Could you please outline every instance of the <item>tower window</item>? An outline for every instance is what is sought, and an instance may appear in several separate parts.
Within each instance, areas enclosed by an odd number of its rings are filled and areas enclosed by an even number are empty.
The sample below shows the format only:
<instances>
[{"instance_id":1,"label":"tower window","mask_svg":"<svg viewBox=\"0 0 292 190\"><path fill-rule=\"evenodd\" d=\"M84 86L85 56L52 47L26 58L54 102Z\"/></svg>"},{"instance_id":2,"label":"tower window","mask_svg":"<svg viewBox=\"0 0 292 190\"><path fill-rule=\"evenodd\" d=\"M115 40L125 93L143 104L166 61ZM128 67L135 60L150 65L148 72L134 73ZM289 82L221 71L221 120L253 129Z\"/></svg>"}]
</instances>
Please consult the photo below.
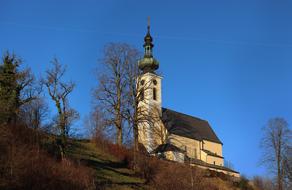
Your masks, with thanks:
<instances>
[{"instance_id":1,"label":"tower window","mask_svg":"<svg viewBox=\"0 0 292 190\"><path fill-rule=\"evenodd\" d=\"M143 80L141 80L140 84L143 85L144 85L145 81Z\"/></svg>"},{"instance_id":2,"label":"tower window","mask_svg":"<svg viewBox=\"0 0 292 190\"><path fill-rule=\"evenodd\" d=\"M144 98L144 88L141 88L140 95L140 100L142 100L143 102Z\"/></svg>"},{"instance_id":3,"label":"tower window","mask_svg":"<svg viewBox=\"0 0 292 190\"><path fill-rule=\"evenodd\" d=\"M149 55L150 53L150 47L148 45L145 49L145 53Z\"/></svg>"},{"instance_id":4,"label":"tower window","mask_svg":"<svg viewBox=\"0 0 292 190\"><path fill-rule=\"evenodd\" d=\"M157 100L157 93L156 88L153 88L153 100Z\"/></svg>"},{"instance_id":5,"label":"tower window","mask_svg":"<svg viewBox=\"0 0 292 190\"><path fill-rule=\"evenodd\" d=\"M153 84L156 85L157 85L157 81L155 80L153 80Z\"/></svg>"}]
</instances>

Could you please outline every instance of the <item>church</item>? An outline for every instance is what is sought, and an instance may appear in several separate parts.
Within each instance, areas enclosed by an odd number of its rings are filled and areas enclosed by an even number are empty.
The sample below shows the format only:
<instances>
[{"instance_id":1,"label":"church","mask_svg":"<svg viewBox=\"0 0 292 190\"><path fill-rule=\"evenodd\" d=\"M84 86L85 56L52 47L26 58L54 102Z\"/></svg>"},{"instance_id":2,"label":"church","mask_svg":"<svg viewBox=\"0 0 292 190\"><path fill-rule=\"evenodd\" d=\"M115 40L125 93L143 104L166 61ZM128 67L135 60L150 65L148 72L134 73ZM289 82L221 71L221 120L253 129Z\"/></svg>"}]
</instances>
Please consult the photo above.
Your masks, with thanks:
<instances>
[{"instance_id":1,"label":"church","mask_svg":"<svg viewBox=\"0 0 292 190\"><path fill-rule=\"evenodd\" d=\"M187 163L198 167L224 173L236 177L240 176L238 172L224 166L224 158L222 152L223 144L207 121L202 119L162 107L162 77L158 74L156 72L159 67L159 62L153 57L153 39L150 33L150 24L148 23L146 36L144 38L144 57L137 62L142 74L137 78L137 90L139 93L139 100L138 107L140 110L140 120L138 123L138 138L139 144L145 148L149 154L156 156L163 159L174 161L182 163Z\"/></svg>"}]
</instances>

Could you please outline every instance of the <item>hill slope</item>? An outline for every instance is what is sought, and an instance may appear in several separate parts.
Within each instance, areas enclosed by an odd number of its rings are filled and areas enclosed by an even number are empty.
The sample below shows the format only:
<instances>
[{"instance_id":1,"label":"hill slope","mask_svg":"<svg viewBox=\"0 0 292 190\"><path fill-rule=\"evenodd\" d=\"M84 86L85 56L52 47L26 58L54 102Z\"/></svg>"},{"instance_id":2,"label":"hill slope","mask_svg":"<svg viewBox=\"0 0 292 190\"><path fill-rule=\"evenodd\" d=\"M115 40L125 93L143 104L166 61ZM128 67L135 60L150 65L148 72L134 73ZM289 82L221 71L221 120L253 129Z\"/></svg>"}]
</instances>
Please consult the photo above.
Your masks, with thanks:
<instances>
[{"instance_id":1,"label":"hill slope","mask_svg":"<svg viewBox=\"0 0 292 190\"><path fill-rule=\"evenodd\" d=\"M134 190L159 189L189 189L190 167L181 164L170 162L160 161L159 165L155 165L152 169L163 172L155 172L154 183L149 184L145 184L145 180L135 176L134 171L127 168L126 165L109 153L106 152L88 140L72 140L69 144L68 155L73 159L92 169L95 175L95 183L98 189ZM199 189L212 190L216 189L225 190L233 189L234 190L245 189L249 190L253 189L248 183L248 181L242 181L238 183L234 183L227 178L223 180L221 177L206 175L202 175L203 170L194 168L195 173L193 173L194 177L194 189Z\"/></svg>"},{"instance_id":2,"label":"hill slope","mask_svg":"<svg viewBox=\"0 0 292 190\"><path fill-rule=\"evenodd\" d=\"M123 190L140 189L145 189L144 180L134 176L134 172L131 170L126 168L123 163L120 162L115 158L111 155L97 148L94 143L87 140L75 140L70 142L68 151L69 155L73 160L77 160L81 162L87 166L93 169L96 176L96 184L100 186L100 188L105 189L119 189Z\"/></svg>"}]
</instances>

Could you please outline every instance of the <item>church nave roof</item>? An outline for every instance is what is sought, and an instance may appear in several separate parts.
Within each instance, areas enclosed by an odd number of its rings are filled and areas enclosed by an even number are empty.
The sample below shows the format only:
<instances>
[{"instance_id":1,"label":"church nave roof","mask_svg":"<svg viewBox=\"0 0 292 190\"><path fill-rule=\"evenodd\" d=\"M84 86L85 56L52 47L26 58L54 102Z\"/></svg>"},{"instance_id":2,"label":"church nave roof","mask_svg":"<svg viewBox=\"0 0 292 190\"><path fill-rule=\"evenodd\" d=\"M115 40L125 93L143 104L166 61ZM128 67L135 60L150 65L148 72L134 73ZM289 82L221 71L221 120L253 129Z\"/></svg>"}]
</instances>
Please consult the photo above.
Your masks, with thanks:
<instances>
[{"instance_id":1,"label":"church nave roof","mask_svg":"<svg viewBox=\"0 0 292 190\"><path fill-rule=\"evenodd\" d=\"M162 120L169 133L184 137L202 141L202 140L206 140L217 143L222 144L223 144L217 136L207 121L188 115L171 110L166 108L162 108Z\"/></svg>"}]
</instances>

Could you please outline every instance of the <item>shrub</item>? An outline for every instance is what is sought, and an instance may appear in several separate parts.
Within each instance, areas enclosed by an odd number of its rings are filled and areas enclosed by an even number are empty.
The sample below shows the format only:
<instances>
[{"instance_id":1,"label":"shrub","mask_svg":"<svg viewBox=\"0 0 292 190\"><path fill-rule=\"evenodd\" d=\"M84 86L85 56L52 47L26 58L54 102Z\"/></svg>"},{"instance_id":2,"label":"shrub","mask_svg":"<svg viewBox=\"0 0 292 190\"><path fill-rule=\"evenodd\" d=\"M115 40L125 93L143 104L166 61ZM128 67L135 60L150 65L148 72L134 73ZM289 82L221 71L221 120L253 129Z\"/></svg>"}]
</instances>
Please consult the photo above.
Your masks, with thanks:
<instances>
[{"instance_id":1,"label":"shrub","mask_svg":"<svg viewBox=\"0 0 292 190\"><path fill-rule=\"evenodd\" d=\"M120 146L116 144L108 143L106 148L107 152L108 152L123 163L125 166L130 167L130 163L131 164L133 159L132 156L132 152L131 150L126 148L122 146Z\"/></svg>"},{"instance_id":2,"label":"shrub","mask_svg":"<svg viewBox=\"0 0 292 190\"><path fill-rule=\"evenodd\" d=\"M253 185L256 188L254 189L261 190L271 190L275 189L272 180L268 179L269 178L264 178L260 176L255 176L252 181Z\"/></svg>"},{"instance_id":3,"label":"shrub","mask_svg":"<svg viewBox=\"0 0 292 190\"><path fill-rule=\"evenodd\" d=\"M123 146L120 146L116 144L114 144L105 138L104 137L104 136L98 133L99 135L93 138L93 140L97 147L101 148L103 151L107 152L121 162L122 165L129 168L132 168L133 160L133 150L131 149L129 149Z\"/></svg>"},{"instance_id":4,"label":"shrub","mask_svg":"<svg viewBox=\"0 0 292 190\"><path fill-rule=\"evenodd\" d=\"M0 126L0 147L1 151L0 158L0 189L54 189L94 189L93 176L92 171L85 167L76 165L68 160L58 162L49 155L46 151L35 145L31 139L33 135L30 129L29 129L24 126Z\"/></svg>"},{"instance_id":5,"label":"shrub","mask_svg":"<svg viewBox=\"0 0 292 190\"><path fill-rule=\"evenodd\" d=\"M239 181L235 183L235 187L236 186L242 190L253 190L254 188L250 185L249 181L245 176L241 176Z\"/></svg>"},{"instance_id":6,"label":"shrub","mask_svg":"<svg viewBox=\"0 0 292 190\"><path fill-rule=\"evenodd\" d=\"M145 179L146 181L146 183L148 183L154 180L155 176L159 170L159 166L161 161L159 160L155 157L151 157L148 155L147 155L140 153L136 153L136 159L134 164L133 162L133 165L135 168L136 175Z\"/></svg>"},{"instance_id":7,"label":"shrub","mask_svg":"<svg viewBox=\"0 0 292 190\"><path fill-rule=\"evenodd\" d=\"M178 190L176 189L185 190L190 190L188 189L197 190L227 190L234 189L232 182L226 181L218 177L212 177L208 171L192 166L175 162L160 160L158 158L142 154L138 154L136 161L137 166L136 171L138 175L146 180L146 183L150 185L153 189L162 190Z\"/></svg>"}]
</instances>

